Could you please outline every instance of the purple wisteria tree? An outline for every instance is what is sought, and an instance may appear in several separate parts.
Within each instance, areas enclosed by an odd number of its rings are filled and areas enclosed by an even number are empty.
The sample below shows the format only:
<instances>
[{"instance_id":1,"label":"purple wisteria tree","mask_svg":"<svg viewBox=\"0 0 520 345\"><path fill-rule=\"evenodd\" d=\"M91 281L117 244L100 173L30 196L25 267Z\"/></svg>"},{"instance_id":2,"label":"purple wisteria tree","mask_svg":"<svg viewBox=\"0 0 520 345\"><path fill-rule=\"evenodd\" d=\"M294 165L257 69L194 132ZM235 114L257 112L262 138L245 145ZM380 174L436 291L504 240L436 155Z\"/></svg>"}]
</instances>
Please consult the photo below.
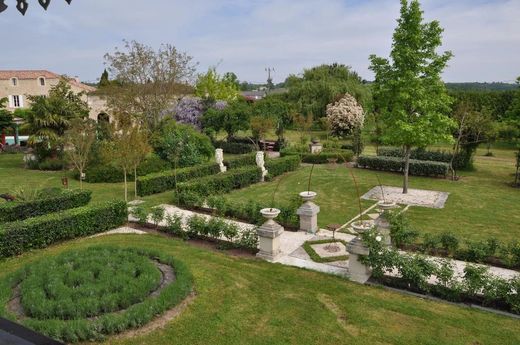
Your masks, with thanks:
<instances>
[{"instance_id":1,"label":"purple wisteria tree","mask_svg":"<svg viewBox=\"0 0 520 345\"><path fill-rule=\"evenodd\" d=\"M192 126L198 130L202 130L202 122L201 120L204 113L207 109L212 108L219 110L223 110L227 106L227 102L223 101L217 101L213 104L209 105L200 98L186 97L178 102L176 106L168 115L172 116L178 123L187 124Z\"/></svg>"}]
</instances>

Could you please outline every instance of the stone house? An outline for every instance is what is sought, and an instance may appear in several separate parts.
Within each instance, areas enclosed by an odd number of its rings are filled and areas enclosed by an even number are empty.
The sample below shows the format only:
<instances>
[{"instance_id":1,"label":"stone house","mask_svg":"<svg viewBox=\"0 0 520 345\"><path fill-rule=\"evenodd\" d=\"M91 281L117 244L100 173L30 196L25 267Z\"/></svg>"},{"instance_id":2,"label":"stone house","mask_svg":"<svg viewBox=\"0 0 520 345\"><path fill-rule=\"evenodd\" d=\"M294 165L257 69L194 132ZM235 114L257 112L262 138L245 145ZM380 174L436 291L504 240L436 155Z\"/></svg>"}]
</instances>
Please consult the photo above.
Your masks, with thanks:
<instances>
[{"instance_id":1,"label":"stone house","mask_svg":"<svg viewBox=\"0 0 520 345\"><path fill-rule=\"evenodd\" d=\"M81 83L78 78L70 78L45 70L0 70L0 99L4 98L8 98L7 109L13 111L19 108L23 108L30 107L30 102L28 96L33 96L40 95L47 96L52 87L58 84L60 78L66 78L73 92L78 93L84 92L83 100L89 105L90 109L89 117L94 120L109 119L106 109L106 101L96 95L92 94L97 88Z\"/></svg>"}]
</instances>

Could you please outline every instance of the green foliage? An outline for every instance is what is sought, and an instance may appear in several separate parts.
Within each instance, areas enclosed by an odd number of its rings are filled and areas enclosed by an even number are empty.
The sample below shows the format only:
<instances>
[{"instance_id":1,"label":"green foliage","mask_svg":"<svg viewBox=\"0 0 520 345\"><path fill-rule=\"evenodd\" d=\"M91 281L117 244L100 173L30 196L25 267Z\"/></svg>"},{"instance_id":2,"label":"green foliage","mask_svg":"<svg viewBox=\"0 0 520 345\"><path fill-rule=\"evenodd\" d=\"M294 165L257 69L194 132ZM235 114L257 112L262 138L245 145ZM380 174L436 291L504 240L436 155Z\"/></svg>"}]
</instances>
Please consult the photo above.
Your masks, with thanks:
<instances>
[{"instance_id":1,"label":"green foliage","mask_svg":"<svg viewBox=\"0 0 520 345\"><path fill-rule=\"evenodd\" d=\"M209 108L204 114L202 118L202 123L203 127L206 131L209 130L216 132L223 130L227 133L228 139L232 138L239 130L248 130L250 126L250 120L252 109L248 103L242 100L237 100L228 104L228 106L222 109Z\"/></svg>"},{"instance_id":2,"label":"green foliage","mask_svg":"<svg viewBox=\"0 0 520 345\"><path fill-rule=\"evenodd\" d=\"M287 100L296 111L303 114L313 114L317 119L326 116L326 107L340 96L349 93L364 107L369 106L370 98L368 89L363 83L361 77L347 66L335 63L330 65L320 65L304 71L301 77L294 75L289 76L286 81L286 86L290 90L286 96Z\"/></svg>"},{"instance_id":3,"label":"green foliage","mask_svg":"<svg viewBox=\"0 0 520 345\"><path fill-rule=\"evenodd\" d=\"M38 193L37 199L19 202L1 203L0 206L0 223L19 221L29 218L36 217L59 211L76 208L87 205L90 202L92 191L82 191L78 190L72 191L63 190L58 194L50 194Z\"/></svg>"},{"instance_id":4,"label":"green foliage","mask_svg":"<svg viewBox=\"0 0 520 345\"><path fill-rule=\"evenodd\" d=\"M392 241L395 246L399 248L406 245L409 245L415 242L419 234L420 233L412 228L408 219L403 212L395 211L387 211L386 215L389 219L390 227L390 234Z\"/></svg>"},{"instance_id":5,"label":"green foliage","mask_svg":"<svg viewBox=\"0 0 520 345\"><path fill-rule=\"evenodd\" d=\"M28 113L26 120L25 128L31 133L29 140L30 144L42 146L50 146L52 152L59 148L61 138L70 126L73 119L88 117L89 112L89 108L86 102L81 99L81 94L74 93L66 80L62 79L59 83L51 88L48 96L28 96L31 103L32 111Z\"/></svg>"},{"instance_id":6,"label":"green foliage","mask_svg":"<svg viewBox=\"0 0 520 345\"><path fill-rule=\"evenodd\" d=\"M148 210L144 207L140 205L139 206L135 206L131 208L130 212L131 216L138 220L137 221L139 225L144 226L147 224L149 217Z\"/></svg>"},{"instance_id":7,"label":"green foliage","mask_svg":"<svg viewBox=\"0 0 520 345\"><path fill-rule=\"evenodd\" d=\"M48 275L64 282L77 280L79 284L79 290L83 289L88 291L82 296L78 296L77 303L67 298L57 300L58 306L55 311L61 314L65 312L91 314L95 306L100 306L100 315L93 318L58 319L30 318L18 321L30 328L55 339L71 343L83 341L103 340L105 336L116 334L128 329L141 327L159 315L177 305L191 292L193 284L193 277L185 264L158 251L134 248L119 249L115 247L101 246L86 249L78 252L67 252L57 257L53 262L60 262L69 257L78 257L71 259L77 263L71 269L66 266L56 267L59 273L65 271L63 275L56 275L52 272ZM158 273L151 260L173 267L176 281L164 287L155 297L147 296L151 292L150 281L154 282ZM24 284L26 272L34 273L34 278L38 279L37 274L45 270L43 262L27 266L9 277L9 284L2 284L2 289L9 289L20 283ZM60 297L64 296L67 292L74 296L77 292L66 288L53 292ZM100 277L94 284L87 280L99 270ZM137 265L131 265L118 259L117 253L121 253L120 257L132 260ZM122 269L114 272L112 276L101 279L104 275L108 275L112 267ZM95 254L99 252L113 253L98 259ZM92 294L99 294L99 301L88 298ZM141 303L132 303L128 308L124 309L125 304L137 301L142 298ZM91 275L79 275L83 270L90 271ZM108 264L102 265L104 259L108 260ZM110 308L120 311L110 313ZM135 275L129 279L128 273ZM112 278L120 276L116 281ZM130 282L124 286L125 281ZM110 259L116 259L117 263Z\"/></svg>"},{"instance_id":8,"label":"green foliage","mask_svg":"<svg viewBox=\"0 0 520 345\"><path fill-rule=\"evenodd\" d=\"M182 223L182 218L180 215L174 214L168 214L165 219L167 226L163 229L168 233L176 236L183 237L184 233Z\"/></svg>"},{"instance_id":9,"label":"green foliage","mask_svg":"<svg viewBox=\"0 0 520 345\"><path fill-rule=\"evenodd\" d=\"M326 244L341 243L346 246L348 244L344 241L340 240L329 239L324 240L307 241L303 244L303 248L310 257L312 261L320 263L324 263L348 260L348 255L338 256L326 257L322 257L318 255L312 247L312 245L321 244Z\"/></svg>"},{"instance_id":10,"label":"green foliage","mask_svg":"<svg viewBox=\"0 0 520 345\"><path fill-rule=\"evenodd\" d=\"M268 96L254 103L253 108L253 114L256 116L265 117L273 119L275 124L275 131L279 139L279 140L283 140L285 131L292 123L292 116L291 116L289 104L280 98L278 97Z\"/></svg>"},{"instance_id":11,"label":"green foliage","mask_svg":"<svg viewBox=\"0 0 520 345\"><path fill-rule=\"evenodd\" d=\"M301 157L301 162L309 164L326 164L336 160L336 163L344 163L352 161L353 156L353 152L349 150L325 151L318 154L304 153L299 152L289 148L280 151L282 157L291 156L297 155Z\"/></svg>"},{"instance_id":12,"label":"green foliage","mask_svg":"<svg viewBox=\"0 0 520 345\"><path fill-rule=\"evenodd\" d=\"M224 163L228 168L229 169L234 169L246 166L251 166L256 165L256 155L254 154L247 154L245 155L233 158L229 160L224 161Z\"/></svg>"},{"instance_id":13,"label":"green foliage","mask_svg":"<svg viewBox=\"0 0 520 345\"><path fill-rule=\"evenodd\" d=\"M162 125L157 133L152 140L152 144L156 153L163 159L167 160L178 167L185 167L203 163L213 156L214 150L209 137L196 131L192 126L188 125L179 124L174 121L165 121Z\"/></svg>"},{"instance_id":14,"label":"green foliage","mask_svg":"<svg viewBox=\"0 0 520 345\"><path fill-rule=\"evenodd\" d=\"M96 164L89 167L85 170L85 177L84 181L90 183L116 183L123 182L124 178L123 172L121 168L107 163L105 164ZM164 160L155 154L151 154L137 167L137 177L160 172L172 169L171 163ZM134 178L134 172L129 172L128 174L129 178ZM77 172L74 177L79 180L79 175Z\"/></svg>"},{"instance_id":15,"label":"green foliage","mask_svg":"<svg viewBox=\"0 0 520 345\"><path fill-rule=\"evenodd\" d=\"M120 201L116 202L108 202L96 205L81 207L19 221L8 223L0 224L0 257L7 257L20 254L31 249L44 248L54 243L103 232L121 226L127 222L127 208L126 203Z\"/></svg>"},{"instance_id":16,"label":"green foliage","mask_svg":"<svg viewBox=\"0 0 520 345\"><path fill-rule=\"evenodd\" d=\"M151 212L150 217L155 226L158 227L161 222L165 219L165 208L161 206L157 206L157 207L152 208Z\"/></svg>"},{"instance_id":17,"label":"green foliage","mask_svg":"<svg viewBox=\"0 0 520 345\"><path fill-rule=\"evenodd\" d=\"M280 159L266 160L265 167L268 171L268 178L272 178L297 169L300 165L300 161L299 157L295 156L287 156L289 157L278 158Z\"/></svg>"},{"instance_id":18,"label":"green foliage","mask_svg":"<svg viewBox=\"0 0 520 345\"><path fill-rule=\"evenodd\" d=\"M256 146L252 143L230 142L222 140L214 142L214 146L217 148L222 148L224 153L233 154L244 154L252 152L256 150Z\"/></svg>"},{"instance_id":19,"label":"green foliage","mask_svg":"<svg viewBox=\"0 0 520 345\"><path fill-rule=\"evenodd\" d=\"M57 319L62 320L71 320L87 318L126 309L135 304L141 302L152 292L158 288L161 280L161 273L149 258L141 255L136 251L103 247L91 247L79 253L75 252L68 252L57 257L46 258L27 267L24 273L25 277L20 285L21 291L21 303L26 314L31 318L41 320ZM52 292L48 290L48 284L54 285Z\"/></svg>"},{"instance_id":20,"label":"green foliage","mask_svg":"<svg viewBox=\"0 0 520 345\"><path fill-rule=\"evenodd\" d=\"M451 152L441 151L442 150L432 151L419 148L411 151L410 155L410 159L427 161L442 162L449 163L454 155ZM453 163L454 169L470 169L472 165L471 156L469 156L464 152L460 152L455 154L455 158ZM394 147L378 147L378 156L397 157L404 158L404 152L402 148Z\"/></svg>"},{"instance_id":21,"label":"green foliage","mask_svg":"<svg viewBox=\"0 0 520 345\"><path fill-rule=\"evenodd\" d=\"M177 183L185 182L189 180L219 173L221 168L216 164L201 164L196 166L156 173L149 174L138 178L137 181L137 194L140 196L145 196L164 192L166 191L175 189Z\"/></svg>"},{"instance_id":22,"label":"green foliage","mask_svg":"<svg viewBox=\"0 0 520 345\"><path fill-rule=\"evenodd\" d=\"M236 76L232 73L226 73L223 77L219 75L214 67L209 69L205 74L200 74L198 77L195 88L195 95L201 98L206 99L216 100L233 101L237 99L239 95L239 88Z\"/></svg>"},{"instance_id":23,"label":"green foliage","mask_svg":"<svg viewBox=\"0 0 520 345\"><path fill-rule=\"evenodd\" d=\"M4 133L4 130L9 128L9 127L13 126L13 114L5 108L6 104L8 100L7 98L3 98L1 99L0 100L0 133Z\"/></svg>"},{"instance_id":24,"label":"green foliage","mask_svg":"<svg viewBox=\"0 0 520 345\"><path fill-rule=\"evenodd\" d=\"M404 159L395 157L375 156L359 156L357 162L358 167L376 170L384 171L403 172L405 163ZM421 176L447 176L449 167L448 163L439 162L415 160L410 160L410 164L409 171L410 175Z\"/></svg>"}]
</instances>

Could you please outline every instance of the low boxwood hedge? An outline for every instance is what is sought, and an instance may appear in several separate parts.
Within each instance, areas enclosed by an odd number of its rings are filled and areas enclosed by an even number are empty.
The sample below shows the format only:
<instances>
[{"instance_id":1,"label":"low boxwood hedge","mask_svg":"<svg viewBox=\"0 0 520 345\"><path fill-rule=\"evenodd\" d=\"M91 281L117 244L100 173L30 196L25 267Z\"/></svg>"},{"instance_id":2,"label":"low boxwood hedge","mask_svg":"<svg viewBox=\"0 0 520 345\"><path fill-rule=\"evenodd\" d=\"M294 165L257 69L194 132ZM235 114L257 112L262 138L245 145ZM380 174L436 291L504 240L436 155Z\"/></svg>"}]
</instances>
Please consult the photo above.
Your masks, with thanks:
<instances>
[{"instance_id":1,"label":"low boxwood hedge","mask_svg":"<svg viewBox=\"0 0 520 345\"><path fill-rule=\"evenodd\" d=\"M434 151L422 149L415 149L411 151L410 158L416 160L431 161L448 163L451 161L453 154L450 152L442 151L440 150ZM454 169L467 169L471 168L471 159L465 152L461 152L456 154L453 163ZM380 147L378 150L378 156L394 157L403 158L404 154L403 149L398 147Z\"/></svg>"},{"instance_id":2,"label":"low boxwood hedge","mask_svg":"<svg viewBox=\"0 0 520 345\"><path fill-rule=\"evenodd\" d=\"M26 251L33 249L44 248L56 242L73 239L79 237L86 236L106 231L122 225L127 222L127 206L125 202L121 201L114 201L95 205L82 207L49 214L20 221L0 224L0 258L18 255Z\"/></svg>"},{"instance_id":3,"label":"low boxwood hedge","mask_svg":"<svg viewBox=\"0 0 520 345\"><path fill-rule=\"evenodd\" d=\"M87 168L85 172L85 177L84 181L90 183L115 183L124 182L123 170L110 164L108 165L93 165ZM141 165L137 169L137 175L142 176L171 169L172 167L171 163L167 162L156 155L151 155L145 159ZM128 179L134 179L134 174L132 171L128 173ZM75 172L74 178L79 180L79 173Z\"/></svg>"},{"instance_id":4,"label":"low boxwood hedge","mask_svg":"<svg viewBox=\"0 0 520 345\"><path fill-rule=\"evenodd\" d=\"M300 165L300 158L297 156L289 156L281 158L268 160L266 160L265 167L268 171L268 179L284 174L284 173L296 170Z\"/></svg>"},{"instance_id":5,"label":"low boxwood hedge","mask_svg":"<svg viewBox=\"0 0 520 345\"><path fill-rule=\"evenodd\" d=\"M80 190L68 191L64 190L62 193L46 198L45 197L37 200L22 202L10 202L0 204L0 223L11 222L22 220L55 212L79 207L87 205L91 199L91 191L85 190Z\"/></svg>"},{"instance_id":6,"label":"low boxwood hedge","mask_svg":"<svg viewBox=\"0 0 520 345\"><path fill-rule=\"evenodd\" d=\"M284 157L293 155L297 155L301 157L303 163L314 164L328 164L331 160L335 160L339 163L343 163L352 161L353 156L353 152L349 150L327 151L318 154L304 153L288 150L281 150L281 156Z\"/></svg>"},{"instance_id":7,"label":"low boxwood hedge","mask_svg":"<svg viewBox=\"0 0 520 345\"><path fill-rule=\"evenodd\" d=\"M233 154L244 154L253 152L257 148L251 142L247 143L237 142L217 141L213 143L215 147L223 149L224 153Z\"/></svg>"},{"instance_id":8,"label":"low boxwood hedge","mask_svg":"<svg viewBox=\"0 0 520 345\"><path fill-rule=\"evenodd\" d=\"M398 172L402 172L404 169L404 159L395 157L375 156L360 156L357 160L358 167L376 170ZM439 162L415 160L410 160L409 174L417 176L445 176L448 174L449 166L447 163Z\"/></svg>"},{"instance_id":9,"label":"low boxwood hedge","mask_svg":"<svg viewBox=\"0 0 520 345\"><path fill-rule=\"evenodd\" d=\"M225 173L194 179L187 182L179 183L176 189L179 194L188 194L192 193L202 196L206 196L223 193L227 193L235 189L240 189L260 181L261 176L261 172L259 168L255 166L248 167L244 167L229 171Z\"/></svg>"},{"instance_id":10,"label":"low boxwood hedge","mask_svg":"<svg viewBox=\"0 0 520 345\"><path fill-rule=\"evenodd\" d=\"M216 164L203 164L192 167L183 168L175 170L170 170L163 172L146 175L138 178L137 181L137 194L140 196L145 196L164 192L175 189L176 184L193 179L216 174L220 172L220 167Z\"/></svg>"}]
</instances>

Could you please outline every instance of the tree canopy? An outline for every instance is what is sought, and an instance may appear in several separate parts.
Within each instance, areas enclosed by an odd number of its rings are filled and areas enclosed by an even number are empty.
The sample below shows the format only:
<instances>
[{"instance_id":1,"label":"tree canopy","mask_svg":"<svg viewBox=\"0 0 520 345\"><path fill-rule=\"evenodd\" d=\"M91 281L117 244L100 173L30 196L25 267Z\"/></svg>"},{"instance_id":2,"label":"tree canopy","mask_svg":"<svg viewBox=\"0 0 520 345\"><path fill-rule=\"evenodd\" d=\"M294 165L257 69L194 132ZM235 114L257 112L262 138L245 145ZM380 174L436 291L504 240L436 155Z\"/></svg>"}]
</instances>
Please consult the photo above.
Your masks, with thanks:
<instances>
[{"instance_id":1,"label":"tree canopy","mask_svg":"<svg viewBox=\"0 0 520 345\"><path fill-rule=\"evenodd\" d=\"M203 99L207 99L213 101L221 100L230 102L236 100L239 95L239 85L238 80L235 74L230 72L226 73L224 76L220 76L217 72L215 67L211 67L205 74L200 74L198 77L195 88L195 95Z\"/></svg>"}]
</instances>

